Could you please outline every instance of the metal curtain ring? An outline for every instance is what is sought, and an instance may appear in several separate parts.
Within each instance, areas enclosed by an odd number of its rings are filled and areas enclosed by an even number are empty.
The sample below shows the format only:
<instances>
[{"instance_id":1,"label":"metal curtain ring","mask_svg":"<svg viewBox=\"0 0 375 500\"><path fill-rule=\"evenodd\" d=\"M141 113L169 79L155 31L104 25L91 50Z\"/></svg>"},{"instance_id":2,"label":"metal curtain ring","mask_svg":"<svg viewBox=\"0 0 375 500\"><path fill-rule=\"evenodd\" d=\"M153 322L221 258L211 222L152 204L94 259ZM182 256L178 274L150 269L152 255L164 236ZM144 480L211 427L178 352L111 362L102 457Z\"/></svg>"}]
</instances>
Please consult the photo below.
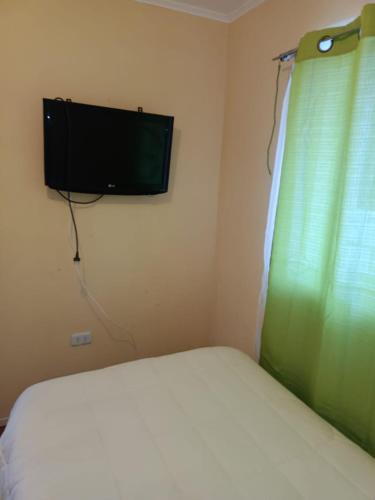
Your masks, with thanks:
<instances>
[{"instance_id":1,"label":"metal curtain ring","mask_svg":"<svg viewBox=\"0 0 375 500\"><path fill-rule=\"evenodd\" d=\"M324 36L318 41L317 46L318 50L322 53L326 53L330 51L333 47L334 43L334 40L332 36Z\"/></svg>"}]
</instances>

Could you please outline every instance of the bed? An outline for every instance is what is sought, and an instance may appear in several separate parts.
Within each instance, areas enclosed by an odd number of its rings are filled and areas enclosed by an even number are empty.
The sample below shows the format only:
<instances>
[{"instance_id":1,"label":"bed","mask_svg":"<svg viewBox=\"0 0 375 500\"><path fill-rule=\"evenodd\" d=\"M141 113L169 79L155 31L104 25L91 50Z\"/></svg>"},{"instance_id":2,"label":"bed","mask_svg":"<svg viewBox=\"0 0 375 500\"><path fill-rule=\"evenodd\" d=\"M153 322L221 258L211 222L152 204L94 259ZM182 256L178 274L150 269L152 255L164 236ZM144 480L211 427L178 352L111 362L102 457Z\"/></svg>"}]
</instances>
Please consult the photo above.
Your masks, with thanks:
<instances>
[{"instance_id":1,"label":"bed","mask_svg":"<svg viewBox=\"0 0 375 500\"><path fill-rule=\"evenodd\" d=\"M21 395L13 408L8 425L0 441L0 500L295 500L299 499L340 500L375 499L375 460L323 420L277 382L245 354L231 348L213 347L126 363L103 369L55 379L32 386Z\"/></svg>"}]
</instances>

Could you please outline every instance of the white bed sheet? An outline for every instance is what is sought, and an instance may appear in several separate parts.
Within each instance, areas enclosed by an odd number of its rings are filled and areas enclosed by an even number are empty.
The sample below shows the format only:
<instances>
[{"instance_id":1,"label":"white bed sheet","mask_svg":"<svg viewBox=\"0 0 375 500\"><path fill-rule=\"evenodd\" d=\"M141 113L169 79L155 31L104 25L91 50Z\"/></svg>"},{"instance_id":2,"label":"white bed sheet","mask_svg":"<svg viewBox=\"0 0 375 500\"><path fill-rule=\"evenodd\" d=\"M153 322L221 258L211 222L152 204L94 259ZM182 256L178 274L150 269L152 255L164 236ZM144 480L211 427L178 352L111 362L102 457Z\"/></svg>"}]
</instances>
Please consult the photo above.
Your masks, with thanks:
<instances>
[{"instance_id":1,"label":"white bed sheet","mask_svg":"<svg viewBox=\"0 0 375 500\"><path fill-rule=\"evenodd\" d=\"M100 370L56 379L32 386L21 395L14 408L7 428L0 441L0 497L5 500L298 500L302 499L327 500L350 500L375 499L375 460L325 422L271 377L246 355L233 349L213 347L127 363Z\"/></svg>"}]
</instances>

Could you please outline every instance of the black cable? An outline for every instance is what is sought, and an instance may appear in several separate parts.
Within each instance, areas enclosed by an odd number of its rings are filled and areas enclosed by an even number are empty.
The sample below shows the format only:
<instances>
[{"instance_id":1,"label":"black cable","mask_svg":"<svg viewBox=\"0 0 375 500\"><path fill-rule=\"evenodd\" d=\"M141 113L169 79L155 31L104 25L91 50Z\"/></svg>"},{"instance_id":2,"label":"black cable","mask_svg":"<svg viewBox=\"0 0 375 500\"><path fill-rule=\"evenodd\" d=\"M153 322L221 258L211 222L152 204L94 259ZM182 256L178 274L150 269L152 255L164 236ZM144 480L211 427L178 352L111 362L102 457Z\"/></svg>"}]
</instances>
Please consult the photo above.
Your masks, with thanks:
<instances>
[{"instance_id":1,"label":"black cable","mask_svg":"<svg viewBox=\"0 0 375 500\"><path fill-rule=\"evenodd\" d=\"M74 262L80 262L79 247L79 238L78 233L77 226L73 209L71 200L70 199L70 192L68 192L68 204L72 220L75 235L76 249L75 255L73 259Z\"/></svg>"},{"instance_id":2,"label":"black cable","mask_svg":"<svg viewBox=\"0 0 375 500\"><path fill-rule=\"evenodd\" d=\"M63 102L64 110L66 125L66 145L65 158L66 170L69 176L68 179L68 185L70 184L69 180L70 176L70 160L69 149L71 142L71 133L70 118L68 110L68 103L72 103L70 99L65 100L60 97L56 97L55 100ZM66 200L70 203L80 204L84 205L94 203L103 197L105 195L101 195L95 199L87 202L83 202L72 200L70 197L70 192L68 192L68 197L63 194L60 190L56 189L57 192Z\"/></svg>"},{"instance_id":3,"label":"black cable","mask_svg":"<svg viewBox=\"0 0 375 500\"><path fill-rule=\"evenodd\" d=\"M66 102L63 98L56 98L56 100L61 100L63 103L65 117L66 129L66 144L65 159L66 171L69 175L70 162L70 158L69 151L71 139L70 137L71 135L69 115ZM77 226L73 209L71 200L70 191L67 192L67 198L58 189L57 191L63 198L67 199L74 230L76 247L75 255L73 259L74 262L80 262L79 247L79 239Z\"/></svg>"},{"instance_id":4,"label":"black cable","mask_svg":"<svg viewBox=\"0 0 375 500\"><path fill-rule=\"evenodd\" d=\"M272 145L277 122L278 95L279 93L279 83L281 67L281 61L279 61L276 79L276 88L274 100L273 115L273 124L271 133L267 149L267 169L270 176L272 176L272 172L270 164L270 153Z\"/></svg>"},{"instance_id":5,"label":"black cable","mask_svg":"<svg viewBox=\"0 0 375 500\"><path fill-rule=\"evenodd\" d=\"M70 197L70 193L69 193L69 197L66 196L59 190L56 190L61 197L62 197L69 202L74 204L87 205L92 204L98 201L105 196L104 195L104 194L99 195L99 196L92 200L86 202L73 200L69 198Z\"/></svg>"},{"instance_id":6,"label":"black cable","mask_svg":"<svg viewBox=\"0 0 375 500\"><path fill-rule=\"evenodd\" d=\"M68 204L72 220L75 235L76 249L75 255L73 259L74 262L80 262L79 245L79 241L78 230L76 222L72 204L74 203L77 204L85 205L92 204L96 202L101 199L104 195L101 195L93 200L91 200L87 202L82 202L71 200L70 195L70 191L66 197L61 191L57 190L56 190L64 199L68 201Z\"/></svg>"},{"instance_id":7,"label":"black cable","mask_svg":"<svg viewBox=\"0 0 375 500\"><path fill-rule=\"evenodd\" d=\"M73 259L74 262L80 262L79 245L79 241L78 230L76 222L72 204L87 205L92 204L96 202L102 198L104 194L101 195L92 200L86 202L71 200L71 194L68 190L66 197L60 190L56 190L59 195L67 201L68 201L69 209L71 216L74 229L76 246L76 250L75 255ZM70 163L69 149L71 141L71 132L69 114L67 106L70 100L65 101L62 97L57 97L54 99L63 102L66 124L66 149L65 160L67 172L69 175Z\"/></svg>"}]
</instances>

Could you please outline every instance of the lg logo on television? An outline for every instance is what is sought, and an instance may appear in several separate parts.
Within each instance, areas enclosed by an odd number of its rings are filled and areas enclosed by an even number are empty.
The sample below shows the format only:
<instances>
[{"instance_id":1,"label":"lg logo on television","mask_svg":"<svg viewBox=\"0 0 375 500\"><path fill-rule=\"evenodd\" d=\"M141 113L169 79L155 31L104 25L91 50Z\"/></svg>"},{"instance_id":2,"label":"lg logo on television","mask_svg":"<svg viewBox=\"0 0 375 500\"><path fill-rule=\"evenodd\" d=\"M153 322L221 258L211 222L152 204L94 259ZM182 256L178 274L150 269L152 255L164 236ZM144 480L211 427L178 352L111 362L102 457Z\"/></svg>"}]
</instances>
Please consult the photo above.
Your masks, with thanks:
<instances>
[{"instance_id":1,"label":"lg logo on television","mask_svg":"<svg viewBox=\"0 0 375 500\"><path fill-rule=\"evenodd\" d=\"M108 186L106 187L110 188L114 188L117 186L114 184L108 184Z\"/></svg>"}]
</instances>

